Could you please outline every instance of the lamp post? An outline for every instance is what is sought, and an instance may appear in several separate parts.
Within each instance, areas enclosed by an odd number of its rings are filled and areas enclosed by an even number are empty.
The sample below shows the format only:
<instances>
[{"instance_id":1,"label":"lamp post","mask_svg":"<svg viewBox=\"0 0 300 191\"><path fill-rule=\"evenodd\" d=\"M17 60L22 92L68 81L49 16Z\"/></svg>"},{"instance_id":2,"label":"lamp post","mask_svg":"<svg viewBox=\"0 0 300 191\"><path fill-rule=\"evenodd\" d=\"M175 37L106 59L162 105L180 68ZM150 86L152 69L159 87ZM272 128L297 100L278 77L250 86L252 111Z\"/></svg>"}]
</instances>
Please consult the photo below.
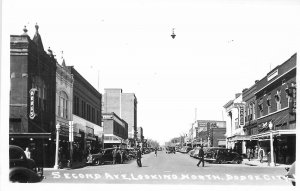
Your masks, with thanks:
<instances>
[{"instance_id":1,"label":"lamp post","mask_svg":"<svg viewBox=\"0 0 300 191\"><path fill-rule=\"evenodd\" d=\"M69 121L69 135L70 151L70 162L69 167L72 168L73 158L73 148L74 134L73 121Z\"/></svg>"},{"instance_id":2,"label":"lamp post","mask_svg":"<svg viewBox=\"0 0 300 191\"><path fill-rule=\"evenodd\" d=\"M272 120L269 124L270 134L270 155L271 157L270 166L275 166L274 159L274 155L273 140L273 131L272 127L273 129L273 125Z\"/></svg>"},{"instance_id":3,"label":"lamp post","mask_svg":"<svg viewBox=\"0 0 300 191\"><path fill-rule=\"evenodd\" d=\"M58 162L59 158L58 160L59 145L59 136L60 128L60 124L57 124L56 127L56 147L55 158L55 162L54 169L59 169L59 165Z\"/></svg>"}]
</instances>

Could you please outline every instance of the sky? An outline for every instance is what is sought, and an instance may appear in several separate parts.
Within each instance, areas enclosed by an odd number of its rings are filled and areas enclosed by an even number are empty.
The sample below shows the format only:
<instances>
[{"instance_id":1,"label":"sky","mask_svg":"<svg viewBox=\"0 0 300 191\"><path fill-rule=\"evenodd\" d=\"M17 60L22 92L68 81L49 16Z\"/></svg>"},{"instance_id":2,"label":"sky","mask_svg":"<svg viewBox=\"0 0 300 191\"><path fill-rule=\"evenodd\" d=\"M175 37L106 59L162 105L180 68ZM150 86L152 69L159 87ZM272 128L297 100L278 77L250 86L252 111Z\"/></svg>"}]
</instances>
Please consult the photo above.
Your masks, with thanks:
<instances>
[{"instance_id":1,"label":"sky","mask_svg":"<svg viewBox=\"0 0 300 191\"><path fill-rule=\"evenodd\" d=\"M145 138L150 138L163 144L172 138L188 132L194 120L223 120L223 107L229 100L234 99L235 94L254 85L255 80L260 80L273 68L287 60L299 49L300 19L300 2L295 0L277 0L271 1L259 0L213 0L209 1L183 0L125 0L106 0L65 1L59 0L46 1L36 0L3 0L2 24L3 32L2 55L7 58L9 54L9 40L8 35L21 35L25 24L27 28L29 36L33 38L36 22L39 26L39 32L46 50L50 47L60 62L62 50L67 65L71 65L97 89L103 94L105 88L121 88L124 93L135 93L138 101L138 126L143 127ZM8 65L2 64L2 71L10 72ZM173 28L176 35L175 40L170 37ZM7 74L2 72L2 81ZM8 85L2 85L6 91Z\"/></svg>"}]
</instances>

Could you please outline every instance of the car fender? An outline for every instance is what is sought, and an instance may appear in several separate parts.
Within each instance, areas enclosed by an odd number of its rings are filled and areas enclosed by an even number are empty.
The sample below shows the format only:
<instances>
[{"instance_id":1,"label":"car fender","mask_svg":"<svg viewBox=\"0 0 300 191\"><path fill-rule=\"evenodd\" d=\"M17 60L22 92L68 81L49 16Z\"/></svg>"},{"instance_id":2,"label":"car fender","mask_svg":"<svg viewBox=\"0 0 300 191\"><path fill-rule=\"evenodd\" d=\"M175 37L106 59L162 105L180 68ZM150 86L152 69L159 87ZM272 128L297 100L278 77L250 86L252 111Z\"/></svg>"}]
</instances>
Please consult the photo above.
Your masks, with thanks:
<instances>
[{"instance_id":1,"label":"car fender","mask_svg":"<svg viewBox=\"0 0 300 191\"><path fill-rule=\"evenodd\" d=\"M16 176L19 176L26 177L26 182L30 183L39 182L43 179L43 176L40 176L32 170L28 169L29 168L19 167L13 167L15 168L11 168L9 172L9 180L11 181L15 181Z\"/></svg>"}]
</instances>

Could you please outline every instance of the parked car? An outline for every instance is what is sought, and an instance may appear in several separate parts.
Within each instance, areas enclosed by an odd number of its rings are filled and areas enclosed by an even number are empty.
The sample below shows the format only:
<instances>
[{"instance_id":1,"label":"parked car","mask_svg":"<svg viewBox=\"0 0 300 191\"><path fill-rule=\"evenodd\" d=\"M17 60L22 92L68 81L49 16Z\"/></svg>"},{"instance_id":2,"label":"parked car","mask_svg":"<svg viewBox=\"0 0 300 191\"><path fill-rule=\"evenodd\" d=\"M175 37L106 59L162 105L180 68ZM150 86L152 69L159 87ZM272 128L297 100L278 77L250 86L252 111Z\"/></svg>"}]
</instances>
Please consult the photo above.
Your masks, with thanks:
<instances>
[{"instance_id":1,"label":"parked car","mask_svg":"<svg viewBox=\"0 0 300 191\"><path fill-rule=\"evenodd\" d=\"M92 152L87 156L87 160L86 163L89 164L95 165L99 165L104 163L103 158L103 152L102 150L98 150L100 151Z\"/></svg>"},{"instance_id":2,"label":"parked car","mask_svg":"<svg viewBox=\"0 0 300 191\"><path fill-rule=\"evenodd\" d=\"M10 166L9 175L9 180L12 182L28 183L39 182L43 179L43 168L38 168L36 165L35 161L29 158L27 158L22 148L14 145L10 145L9 148L9 168Z\"/></svg>"},{"instance_id":3,"label":"parked car","mask_svg":"<svg viewBox=\"0 0 300 191\"><path fill-rule=\"evenodd\" d=\"M176 147L169 146L167 147L166 148L166 152L167 154L174 153L175 154L176 153L175 148Z\"/></svg>"},{"instance_id":4,"label":"parked car","mask_svg":"<svg viewBox=\"0 0 300 191\"><path fill-rule=\"evenodd\" d=\"M288 173L284 176L293 184L291 185L296 186L295 171L295 167L296 169L295 164L296 166L296 160L291 166L290 168L285 168L287 172Z\"/></svg>"},{"instance_id":5,"label":"parked car","mask_svg":"<svg viewBox=\"0 0 300 191\"><path fill-rule=\"evenodd\" d=\"M192 147L186 146L185 146L181 148L180 152L183 153L188 153L191 149L192 151Z\"/></svg>"},{"instance_id":6,"label":"parked car","mask_svg":"<svg viewBox=\"0 0 300 191\"><path fill-rule=\"evenodd\" d=\"M195 149L194 147L194 151L192 157L197 158L199 158L198 154L199 156L199 153L200 147L196 147Z\"/></svg>"},{"instance_id":7,"label":"parked car","mask_svg":"<svg viewBox=\"0 0 300 191\"><path fill-rule=\"evenodd\" d=\"M218 153L229 152L229 149L228 149L221 147L203 147L204 155L204 160L208 162L214 162L216 158Z\"/></svg>"},{"instance_id":8,"label":"parked car","mask_svg":"<svg viewBox=\"0 0 300 191\"><path fill-rule=\"evenodd\" d=\"M234 163L239 164L243 161L243 157L237 153L235 152L220 152L216 157L215 161L213 162L218 164L229 163Z\"/></svg>"}]
</instances>

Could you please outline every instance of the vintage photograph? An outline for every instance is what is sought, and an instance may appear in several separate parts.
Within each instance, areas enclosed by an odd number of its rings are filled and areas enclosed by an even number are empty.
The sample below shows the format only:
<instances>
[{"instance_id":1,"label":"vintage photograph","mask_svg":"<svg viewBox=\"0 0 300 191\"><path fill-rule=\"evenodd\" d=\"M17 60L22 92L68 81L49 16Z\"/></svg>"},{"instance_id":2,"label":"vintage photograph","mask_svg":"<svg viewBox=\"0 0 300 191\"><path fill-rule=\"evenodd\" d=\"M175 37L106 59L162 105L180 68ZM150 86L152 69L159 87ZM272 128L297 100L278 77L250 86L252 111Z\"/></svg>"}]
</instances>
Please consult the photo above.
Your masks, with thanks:
<instances>
[{"instance_id":1,"label":"vintage photograph","mask_svg":"<svg viewBox=\"0 0 300 191\"><path fill-rule=\"evenodd\" d=\"M179 189L201 188L212 188L211 186L237 186L248 189L255 186L291 188L296 185L295 170L296 166L297 58L300 41L300 0L202 0L93 0L79 1L54 0L50 1L38 0L2 0L1 79L1 189L20 188L20 182L32 186L50 187L57 185L87 188L125 188L151 186L171 187Z\"/></svg>"}]
</instances>

